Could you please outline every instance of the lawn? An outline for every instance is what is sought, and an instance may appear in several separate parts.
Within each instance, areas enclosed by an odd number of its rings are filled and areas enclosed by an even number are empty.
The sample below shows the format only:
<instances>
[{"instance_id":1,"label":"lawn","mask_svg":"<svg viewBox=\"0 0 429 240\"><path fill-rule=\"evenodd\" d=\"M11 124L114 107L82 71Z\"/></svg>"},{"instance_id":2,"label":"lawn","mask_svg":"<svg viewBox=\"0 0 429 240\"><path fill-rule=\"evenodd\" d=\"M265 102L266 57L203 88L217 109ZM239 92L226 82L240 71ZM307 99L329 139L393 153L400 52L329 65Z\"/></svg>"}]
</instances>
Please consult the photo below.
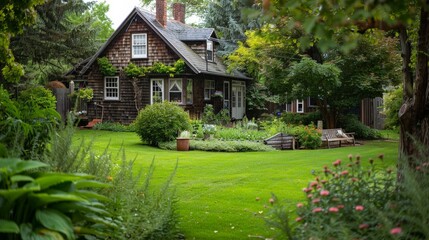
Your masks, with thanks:
<instances>
[{"instance_id":1,"label":"lawn","mask_svg":"<svg viewBox=\"0 0 429 240\"><path fill-rule=\"evenodd\" d=\"M87 140L94 139L93 144L95 151L102 151L109 144L109 151L116 154L122 146L126 149L127 158L136 158L137 165L147 168L154 157L156 167L154 175L154 181L159 183L173 171L177 159L179 165L174 181L177 192L181 231L187 239L243 239L251 237L272 237L277 233L265 225L263 218L268 209L271 193L275 193L281 201L294 206L296 202L303 200L302 188L306 186L308 182L314 178L310 172L320 170L325 165L331 166L332 162L339 158L346 160L348 154L361 155L364 162L370 158L375 158L382 152L385 156L385 165L394 165L397 157L398 143L390 141L368 141L359 146L329 149L239 153L223 153L192 151L188 152L182 152L163 150L143 145L135 133L124 133L88 130L79 130L75 136L75 141L80 142L83 138ZM257 196L260 200L256 201Z\"/></svg>"}]
</instances>

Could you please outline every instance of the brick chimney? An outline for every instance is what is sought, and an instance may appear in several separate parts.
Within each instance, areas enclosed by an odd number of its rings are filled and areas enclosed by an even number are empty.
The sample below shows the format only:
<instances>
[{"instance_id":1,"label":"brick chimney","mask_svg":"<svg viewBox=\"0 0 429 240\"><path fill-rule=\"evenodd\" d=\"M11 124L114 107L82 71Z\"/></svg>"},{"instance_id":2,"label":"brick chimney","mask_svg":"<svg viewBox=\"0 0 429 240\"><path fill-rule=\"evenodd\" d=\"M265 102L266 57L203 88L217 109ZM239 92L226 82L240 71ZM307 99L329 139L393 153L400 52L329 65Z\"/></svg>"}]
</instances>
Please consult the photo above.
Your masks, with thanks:
<instances>
[{"instance_id":1,"label":"brick chimney","mask_svg":"<svg viewBox=\"0 0 429 240\"><path fill-rule=\"evenodd\" d=\"M181 22L181 23L185 23L185 15L186 11L185 4L179 3L173 3L173 14L174 20Z\"/></svg>"},{"instance_id":2,"label":"brick chimney","mask_svg":"<svg viewBox=\"0 0 429 240\"><path fill-rule=\"evenodd\" d=\"M166 0L156 0L156 20L164 27L166 27L167 23L167 5Z\"/></svg>"}]
</instances>

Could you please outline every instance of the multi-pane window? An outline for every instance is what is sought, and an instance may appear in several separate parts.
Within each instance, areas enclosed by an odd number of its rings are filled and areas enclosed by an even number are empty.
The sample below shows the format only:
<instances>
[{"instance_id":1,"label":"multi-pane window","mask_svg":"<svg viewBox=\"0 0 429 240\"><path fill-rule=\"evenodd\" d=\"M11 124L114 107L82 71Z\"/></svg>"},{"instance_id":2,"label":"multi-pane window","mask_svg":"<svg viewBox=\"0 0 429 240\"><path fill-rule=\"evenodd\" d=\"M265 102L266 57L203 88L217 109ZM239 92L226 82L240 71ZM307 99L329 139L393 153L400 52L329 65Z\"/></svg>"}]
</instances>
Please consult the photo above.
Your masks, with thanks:
<instances>
[{"instance_id":1,"label":"multi-pane window","mask_svg":"<svg viewBox=\"0 0 429 240\"><path fill-rule=\"evenodd\" d=\"M191 79L187 79L186 92L186 103L188 104L192 104L193 102L193 80Z\"/></svg>"},{"instance_id":2,"label":"multi-pane window","mask_svg":"<svg viewBox=\"0 0 429 240\"><path fill-rule=\"evenodd\" d=\"M211 97L215 92L215 81L213 80L205 80L204 83L204 99L207 100L211 99Z\"/></svg>"},{"instance_id":3,"label":"multi-pane window","mask_svg":"<svg viewBox=\"0 0 429 240\"><path fill-rule=\"evenodd\" d=\"M182 79L170 79L169 82L169 101L173 102L182 103Z\"/></svg>"},{"instance_id":4,"label":"multi-pane window","mask_svg":"<svg viewBox=\"0 0 429 240\"><path fill-rule=\"evenodd\" d=\"M147 34L143 33L145 34L132 34L132 58L147 58Z\"/></svg>"},{"instance_id":5,"label":"multi-pane window","mask_svg":"<svg viewBox=\"0 0 429 240\"><path fill-rule=\"evenodd\" d=\"M296 100L297 113L304 113L304 100Z\"/></svg>"},{"instance_id":6,"label":"multi-pane window","mask_svg":"<svg viewBox=\"0 0 429 240\"><path fill-rule=\"evenodd\" d=\"M151 82L151 104L158 103L162 102L164 98L164 80L162 79L152 79Z\"/></svg>"},{"instance_id":7,"label":"multi-pane window","mask_svg":"<svg viewBox=\"0 0 429 240\"><path fill-rule=\"evenodd\" d=\"M229 109L230 105L230 83L227 81L224 82L224 87L223 91L224 95L224 108Z\"/></svg>"},{"instance_id":8,"label":"multi-pane window","mask_svg":"<svg viewBox=\"0 0 429 240\"><path fill-rule=\"evenodd\" d=\"M115 76L111 77L105 77L104 80L105 82L104 87L104 99L107 100L119 100L119 77Z\"/></svg>"},{"instance_id":9,"label":"multi-pane window","mask_svg":"<svg viewBox=\"0 0 429 240\"><path fill-rule=\"evenodd\" d=\"M207 60L210 61L214 61L214 56L213 41L207 40Z\"/></svg>"}]
</instances>

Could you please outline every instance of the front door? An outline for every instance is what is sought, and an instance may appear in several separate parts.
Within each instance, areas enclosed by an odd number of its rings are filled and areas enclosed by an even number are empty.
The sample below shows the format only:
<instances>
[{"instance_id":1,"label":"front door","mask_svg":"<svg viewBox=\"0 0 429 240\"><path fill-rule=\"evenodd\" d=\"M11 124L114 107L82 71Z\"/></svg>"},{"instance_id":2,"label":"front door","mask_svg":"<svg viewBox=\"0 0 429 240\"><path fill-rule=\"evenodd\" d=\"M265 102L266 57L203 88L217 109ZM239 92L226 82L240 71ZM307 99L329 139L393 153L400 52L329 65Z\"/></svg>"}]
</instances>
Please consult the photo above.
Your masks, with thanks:
<instances>
[{"instance_id":1,"label":"front door","mask_svg":"<svg viewBox=\"0 0 429 240\"><path fill-rule=\"evenodd\" d=\"M231 106L232 105L231 111L232 115L231 117L237 119L242 119L245 114L245 82L237 81L233 81L232 84Z\"/></svg>"}]
</instances>

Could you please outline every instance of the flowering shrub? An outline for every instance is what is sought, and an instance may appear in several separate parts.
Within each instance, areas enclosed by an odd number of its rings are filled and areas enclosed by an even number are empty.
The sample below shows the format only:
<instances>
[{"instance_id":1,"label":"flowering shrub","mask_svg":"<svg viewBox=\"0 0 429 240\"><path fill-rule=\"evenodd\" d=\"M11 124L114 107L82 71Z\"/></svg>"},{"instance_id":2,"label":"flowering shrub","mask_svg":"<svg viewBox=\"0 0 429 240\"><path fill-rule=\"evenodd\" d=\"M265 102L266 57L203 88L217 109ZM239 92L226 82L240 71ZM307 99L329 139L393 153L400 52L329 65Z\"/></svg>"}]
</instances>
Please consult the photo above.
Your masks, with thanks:
<instances>
[{"instance_id":1,"label":"flowering shrub","mask_svg":"<svg viewBox=\"0 0 429 240\"><path fill-rule=\"evenodd\" d=\"M293 130L294 135L298 137L298 140L301 146L308 149L315 149L320 147L322 143L321 138L321 131L314 127L314 125L309 125L307 126L296 126Z\"/></svg>"},{"instance_id":2,"label":"flowering shrub","mask_svg":"<svg viewBox=\"0 0 429 240\"><path fill-rule=\"evenodd\" d=\"M278 209L274 211L276 218L284 218L274 221L284 223L280 227L289 239L391 239L393 234L399 234L401 230L397 229L396 222L389 220L390 213L383 213L395 211L396 201L396 176L391 169L376 167L376 162L383 164L383 155L379 156L377 160L369 159L369 167L363 167L359 155L355 156L349 155L348 161L337 160L333 162L331 166L324 166L320 172L315 173L316 177L303 191L306 200L297 204L297 216L295 220L296 225L293 230L288 221L284 220L286 214L280 214Z\"/></svg>"}]
</instances>

